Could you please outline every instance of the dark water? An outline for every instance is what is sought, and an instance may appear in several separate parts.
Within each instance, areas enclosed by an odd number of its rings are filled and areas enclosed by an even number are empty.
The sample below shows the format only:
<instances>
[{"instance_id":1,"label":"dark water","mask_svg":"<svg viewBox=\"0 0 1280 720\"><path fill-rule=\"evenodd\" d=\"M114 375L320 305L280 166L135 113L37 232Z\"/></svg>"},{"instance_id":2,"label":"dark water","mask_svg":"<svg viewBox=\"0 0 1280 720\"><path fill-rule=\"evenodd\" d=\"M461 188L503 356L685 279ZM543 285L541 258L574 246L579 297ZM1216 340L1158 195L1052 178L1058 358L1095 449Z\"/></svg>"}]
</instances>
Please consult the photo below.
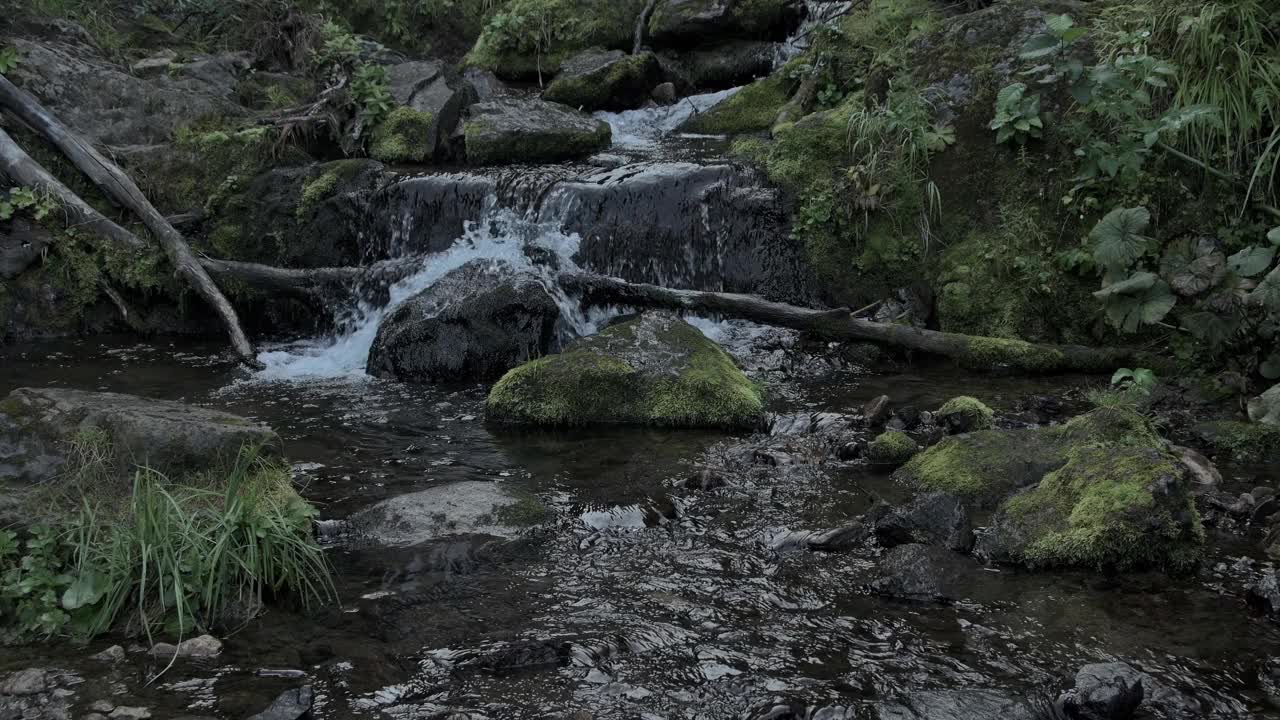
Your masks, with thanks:
<instances>
[{"instance_id":1,"label":"dark water","mask_svg":"<svg viewBox=\"0 0 1280 720\"><path fill-rule=\"evenodd\" d=\"M316 718L540 718L544 717L655 718L874 717L876 703L924 690L991 688L1015 697L1053 697L1081 664L1120 658L1150 673L1162 687L1152 717L1279 718L1259 684L1266 660L1280 652L1280 628L1244 609L1235 559L1254 550L1244 539L1214 536L1206 568L1196 577L1033 574L973 567L964 584L964 601L946 606L901 604L867 594L876 552L819 553L795 548L789 533L838 527L879 500L901 500L905 493L882 473L824 458L811 436L777 440L795 461L775 468L740 461L734 451L746 438L707 433L618 430L565 433L496 431L482 423L483 388L413 386L371 381L258 383L228 361L218 345L97 340L0 349L0 392L29 385L120 391L222 408L268 422L284 436L290 458L305 465L303 492L330 518L341 518L391 495L462 480L487 480L528 488L554 509L554 520L514 540L464 535L410 548L331 547L342 605L306 616L274 611L227 637L225 653L211 663L181 662L147 686L160 667L137 654L118 666L89 661L87 656L124 638L102 638L89 647L51 646L4 649L0 671L31 666L66 668L85 679L76 694L82 708L100 697L153 708L153 717L248 717L301 679L260 676L263 670L301 670L318 691ZM1064 392L1078 380L976 378L945 368L876 376L851 371L818 375L773 394L779 411L852 412L879 393L926 410L955 394L973 394L1008 412L1033 395ZM686 490L682 482L698 466L714 466L729 482L714 493ZM1236 468L1227 475L1247 487L1255 471Z\"/></svg>"}]
</instances>

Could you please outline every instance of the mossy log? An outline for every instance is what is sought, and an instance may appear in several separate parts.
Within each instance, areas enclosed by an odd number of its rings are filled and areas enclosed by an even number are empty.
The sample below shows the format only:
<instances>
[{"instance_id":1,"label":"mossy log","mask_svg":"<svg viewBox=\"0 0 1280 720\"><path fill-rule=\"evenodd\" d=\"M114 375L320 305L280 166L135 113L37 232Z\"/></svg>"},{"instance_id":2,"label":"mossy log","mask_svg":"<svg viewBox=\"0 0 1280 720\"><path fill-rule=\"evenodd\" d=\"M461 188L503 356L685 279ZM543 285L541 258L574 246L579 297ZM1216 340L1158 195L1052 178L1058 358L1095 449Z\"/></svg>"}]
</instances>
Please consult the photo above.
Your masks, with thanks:
<instances>
[{"instance_id":1,"label":"mossy log","mask_svg":"<svg viewBox=\"0 0 1280 720\"><path fill-rule=\"evenodd\" d=\"M245 363L255 367L258 363L253 348L243 330L235 310L205 270L183 237L150 202L132 180L115 164L102 155L87 142L62 124L33 97L0 75L0 107L8 111L52 143L84 174L112 200L135 213L159 242L177 272L213 307L224 323L235 351ZM39 186L56 196L61 204L87 206L61 183L51 184L45 183ZM6 157L14 154L10 149Z\"/></svg>"},{"instance_id":2,"label":"mossy log","mask_svg":"<svg viewBox=\"0 0 1280 720\"><path fill-rule=\"evenodd\" d=\"M846 309L828 311L805 308L769 301L750 295L672 289L653 285L630 283L620 279L580 273L563 273L558 276L561 285L580 294L583 303L589 305L625 305L662 308L739 318L775 326L790 328L836 339L867 341L953 358L965 367L978 370L1005 369L1029 373L1079 372L1110 372L1120 366L1164 368L1169 362L1153 354L1130 348L1096 348L1074 345L1039 344L1022 341L948 333L856 318Z\"/></svg>"}]
</instances>

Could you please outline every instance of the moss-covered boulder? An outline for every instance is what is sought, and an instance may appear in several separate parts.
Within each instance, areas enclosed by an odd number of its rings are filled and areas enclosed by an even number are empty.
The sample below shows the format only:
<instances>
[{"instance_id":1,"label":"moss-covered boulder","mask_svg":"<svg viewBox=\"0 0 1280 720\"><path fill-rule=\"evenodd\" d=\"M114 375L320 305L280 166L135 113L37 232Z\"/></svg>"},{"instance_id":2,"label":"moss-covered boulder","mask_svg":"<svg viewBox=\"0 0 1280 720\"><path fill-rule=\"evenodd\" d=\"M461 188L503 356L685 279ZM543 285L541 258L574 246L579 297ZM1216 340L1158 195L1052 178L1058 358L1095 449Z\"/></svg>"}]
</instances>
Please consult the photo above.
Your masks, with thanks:
<instances>
[{"instance_id":1,"label":"moss-covered boulder","mask_svg":"<svg viewBox=\"0 0 1280 720\"><path fill-rule=\"evenodd\" d=\"M649 99L649 93L661 80L661 71L656 56L649 52L630 55L618 50L608 51L601 48L592 48L575 56L565 63L559 74L543 93L543 99L588 111L599 110L625 110L640 107Z\"/></svg>"},{"instance_id":2,"label":"moss-covered boulder","mask_svg":"<svg viewBox=\"0 0 1280 720\"><path fill-rule=\"evenodd\" d=\"M984 535L977 552L990 560L1039 567L1066 566L1128 569L1138 567L1183 568L1196 560L1203 540L1200 521L1191 498L1192 481L1184 464L1154 432L1146 418L1126 409L1102 408L1055 427L1019 430L985 430L948 438L913 458L894 477L927 492L948 492L975 509L996 510L990 531Z\"/></svg>"},{"instance_id":3,"label":"moss-covered boulder","mask_svg":"<svg viewBox=\"0 0 1280 720\"><path fill-rule=\"evenodd\" d=\"M388 70L388 89L399 108L375 132L370 152L372 156L385 162L420 162L426 159L451 160L454 148L450 142L467 107L479 100L479 93L471 82L447 70L443 63L427 60L418 60L393 65ZM380 133L386 136L405 136L406 143L396 139L391 146L381 142Z\"/></svg>"},{"instance_id":4,"label":"moss-covered boulder","mask_svg":"<svg viewBox=\"0 0 1280 720\"><path fill-rule=\"evenodd\" d=\"M770 75L777 57L777 44L769 41L747 40L732 40L713 47L701 47L680 52L670 51L663 53L664 68L685 92L706 92L741 86Z\"/></svg>"},{"instance_id":5,"label":"moss-covered boulder","mask_svg":"<svg viewBox=\"0 0 1280 720\"><path fill-rule=\"evenodd\" d=\"M897 467L907 463L919 450L919 446L912 438L905 433L898 431L888 431L875 438L868 446L868 458L873 464Z\"/></svg>"},{"instance_id":6,"label":"moss-covered boulder","mask_svg":"<svg viewBox=\"0 0 1280 720\"><path fill-rule=\"evenodd\" d=\"M434 153L434 146L429 139L432 133L434 118L432 114L407 107L400 107L395 109L373 129L369 149L370 156L377 160L388 163L421 163L431 158Z\"/></svg>"},{"instance_id":7,"label":"moss-covered boulder","mask_svg":"<svg viewBox=\"0 0 1280 720\"><path fill-rule=\"evenodd\" d=\"M611 326L596 335L576 341L561 353L529 362L509 372L491 390L486 406L489 419L504 422L552 426L603 424L625 424L674 427L753 428L761 422L763 410L761 394L724 351L683 320L669 315L648 313L636 319Z\"/></svg>"},{"instance_id":8,"label":"moss-covered boulder","mask_svg":"<svg viewBox=\"0 0 1280 720\"><path fill-rule=\"evenodd\" d=\"M709 40L720 38L751 37L765 37L779 39L785 36L798 17L797 5L787 0L658 0L650 19L648 28L651 39L655 44L666 46L681 46L704 45Z\"/></svg>"},{"instance_id":9,"label":"moss-covered boulder","mask_svg":"<svg viewBox=\"0 0 1280 720\"><path fill-rule=\"evenodd\" d=\"M1253 422L1280 428L1280 384L1277 384L1267 391L1252 399L1248 405L1248 415Z\"/></svg>"},{"instance_id":10,"label":"moss-covered boulder","mask_svg":"<svg viewBox=\"0 0 1280 720\"><path fill-rule=\"evenodd\" d=\"M612 138L610 125L567 106L541 100L502 98L472 105L464 127L466 155L468 163L478 165L553 162L585 157L610 147Z\"/></svg>"},{"instance_id":11,"label":"moss-covered boulder","mask_svg":"<svg viewBox=\"0 0 1280 720\"><path fill-rule=\"evenodd\" d=\"M465 61L467 66L491 71L503 78L513 80L538 80L555 74L570 57L591 47L623 50L632 48L636 20L649 0L508 0L501 9L492 14Z\"/></svg>"},{"instance_id":12,"label":"moss-covered boulder","mask_svg":"<svg viewBox=\"0 0 1280 720\"><path fill-rule=\"evenodd\" d=\"M1102 446L1076 445L1066 452L1064 466L1044 477L1038 485L1009 499L999 509L988 532L981 538L977 552L991 560L1025 565L1032 568L1073 567L1126 570L1136 568L1186 569L1198 562L1203 542L1203 531L1184 470L1177 458L1162 447Z\"/></svg>"},{"instance_id":13,"label":"moss-covered boulder","mask_svg":"<svg viewBox=\"0 0 1280 720\"><path fill-rule=\"evenodd\" d=\"M937 411L936 416L939 422L948 427L952 432L963 433L989 429L994 426L994 413L991 408L975 398L967 396L959 396L948 401Z\"/></svg>"},{"instance_id":14,"label":"moss-covered boulder","mask_svg":"<svg viewBox=\"0 0 1280 720\"><path fill-rule=\"evenodd\" d=\"M728 98L706 111L692 116L680 129L686 132L717 134L736 134L770 130L794 87L794 82L781 73L773 75L756 81L738 91Z\"/></svg>"},{"instance_id":15,"label":"moss-covered boulder","mask_svg":"<svg viewBox=\"0 0 1280 720\"><path fill-rule=\"evenodd\" d=\"M1228 456L1234 461L1256 463L1261 462L1280 461L1280 427L1260 423L1228 420L1202 422L1195 427L1195 432L1199 439L1214 450Z\"/></svg>"}]
</instances>

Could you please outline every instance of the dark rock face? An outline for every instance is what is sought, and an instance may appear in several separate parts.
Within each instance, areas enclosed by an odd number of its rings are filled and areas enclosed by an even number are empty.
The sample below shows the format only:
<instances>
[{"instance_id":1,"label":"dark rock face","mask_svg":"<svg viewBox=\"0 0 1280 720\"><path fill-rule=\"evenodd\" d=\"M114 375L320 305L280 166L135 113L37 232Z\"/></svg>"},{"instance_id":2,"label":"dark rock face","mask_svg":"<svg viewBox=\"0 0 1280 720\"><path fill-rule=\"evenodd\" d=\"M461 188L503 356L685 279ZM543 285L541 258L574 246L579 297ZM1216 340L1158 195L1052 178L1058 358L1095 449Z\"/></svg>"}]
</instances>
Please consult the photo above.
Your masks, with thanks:
<instances>
[{"instance_id":1,"label":"dark rock face","mask_svg":"<svg viewBox=\"0 0 1280 720\"><path fill-rule=\"evenodd\" d=\"M656 57L650 51L633 55L617 50L608 51L602 48L591 48L568 60L542 95L546 100L585 110L625 110L640 107L648 99L650 91L661 81L661 71Z\"/></svg>"},{"instance_id":2,"label":"dark rock face","mask_svg":"<svg viewBox=\"0 0 1280 720\"><path fill-rule=\"evenodd\" d=\"M267 709L250 717L248 720L298 720L307 715L311 710L314 698L314 694L311 685L305 685L301 687L286 691L279 696Z\"/></svg>"},{"instance_id":3,"label":"dark rock face","mask_svg":"<svg viewBox=\"0 0 1280 720\"><path fill-rule=\"evenodd\" d=\"M648 29L652 42L664 46L692 46L712 40L726 38L761 37L782 39L799 18L799 6L789 0L659 0L650 18Z\"/></svg>"},{"instance_id":4,"label":"dark rock face","mask_svg":"<svg viewBox=\"0 0 1280 720\"><path fill-rule=\"evenodd\" d=\"M38 258L42 256L44 249L49 245L51 238L46 230L21 218L15 218L8 222L0 222L0 280L10 280L18 276Z\"/></svg>"},{"instance_id":5,"label":"dark rock face","mask_svg":"<svg viewBox=\"0 0 1280 720\"><path fill-rule=\"evenodd\" d=\"M1124 663L1102 663L1084 666L1076 675L1074 690L1064 695L1063 704L1068 716L1076 720L1130 720L1144 699L1144 681L1150 681L1145 674Z\"/></svg>"},{"instance_id":6,"label":"dark rock face","mask_svg":"<svg viewBox=\"0 0 1280 720\"><path fill-rule=\"evenodd\" d=\"M467 162L475 165L554 162L585 157L608 148L611 142L611 130L608 124L567 106L540 100L501 98L470 106L468 119L463 123Z\"/></svg>"},{"instance_id":7,"label":"dark rock face","mask_svg":"<svg viewBox=\"0 0 1280 720\"><path fill-rule=\"evenodd\" d=\"M898 702L884 703L877 706L879 720L1036 720L1042 716L1034 711L1024 700L1009 697L995 690L975 689L971 690L916 691Z\"/></svg>"},{"instance_id":8,"label":"dark rock face","mask_svg":"<svg viewBox=\"0 0 1280 720\"><path fill-rule=\"evenodd\" d=\"M707 92L735 87L746 84L757 78L769 75L773 69L776 47L773 42L746 40L735 40L710 48L700 48L681 53L664 53L662 60L663 69L683 92Z\"/></svg>"},{"instance_id":9,"label":"dark rock face","mask_svg":"<svg viewBox=\"0 0 1280 720\"><path fill-rule=\"evenodd\" d=\"M942 548L917 544L897 545L882 557L878 566L878 576L871 584L872 592L897 599L921 602L950 602L958 599L962 596L959 584L965 573L967 560L963 557Z\"/></svg>"},{"instance_id":10,"label":"dark rock face","mask_svg":"<svg viewBox=\"0 0 1280 720\"><path fill-rule=\"evenodd\" d=\"M380 259L418 253L443 251L462 235L467 225L480 219L488 199L496 193L498 184L496 178L475 174L450 173L411 178L390 185L372 196L363 252L366 256Z\"/></svg>"},{"instance_id":11,"label":"dark rock face","mask_svg":"<svg viewBox=\"0 0 1280 720\"><path fill-rule=\"evenodd\" d=\"M970 518L963 502L954 496L944 493L932 493L916 498L907 508L896 508L891 510L875 524L875 533L880 544L889 547L911 543L938 545L957 552L967 552L973 547L974 537Z\"/></svg>"},{"instance_id":12,"label":"dark rock face","mask_svg":"<svg viewBox=\"0 0 1280 720\"><path fill-rule=\"evenodd\" d=\"M443 63L428 60L405 62L388 68L388 83L391 94L398 104L420 112L429 113L432 118L425 142L429 159L446 160L453 154L448 140L457 128L465 110L480 99L479 93L472 83L463 79L447 76Z\"/></svg>"},{"instance_id":13,"label":"dark rock face","mask_svg":"<svg viewBox=\"0 0 1280 720\"><path fill-rule=\"evenodd\" d=\"M493 378L532 358L542 356L551 350L560 309L536 278L527 274L517 274L506 263L477 260L462 266L422 292L401 304L384 320L371 349L367 369L373 375L405 381L443 381Z\"/></svg>"},{"instance_id":14,"label":"dark rock face","mask_svg":"<svg viewBox=\"0 0 1280 720\"><path fill-rule=\"evenodd\" d=\"M1268 570L1262 574L1258 580L1247 587L1246 592L1246 599L1250 606L1263 613L1280 617L1280 577L1275 570Z\"/></svg>"}]
</instances>

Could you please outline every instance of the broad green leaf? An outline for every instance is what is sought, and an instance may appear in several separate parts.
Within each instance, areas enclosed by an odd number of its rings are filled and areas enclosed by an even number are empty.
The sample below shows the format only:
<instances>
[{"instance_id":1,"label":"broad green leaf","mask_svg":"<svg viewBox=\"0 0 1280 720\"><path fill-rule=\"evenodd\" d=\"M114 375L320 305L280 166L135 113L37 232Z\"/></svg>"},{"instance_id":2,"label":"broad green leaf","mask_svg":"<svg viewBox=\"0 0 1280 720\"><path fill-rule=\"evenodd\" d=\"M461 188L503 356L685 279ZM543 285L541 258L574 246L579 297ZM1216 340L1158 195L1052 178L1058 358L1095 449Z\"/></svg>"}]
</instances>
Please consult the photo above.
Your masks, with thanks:
<instances>
[{"instance_id":1,"label":"broad green leaf","mask_svg":"<svg viewBox=\"0 0 1280 720\"><path fill-rule=\"evenodd\" d=\"M83 573L73 581L63 594L61 602L64 609L69 610L74 610L97 603L107 591L108 585L105 577L96 571L88 571Z\"/></svg>"},{"instance_id":2,"label":"broad green leaf","mask_svg":"<svg viewBox=\"0 0 1280 720\"><path fill-rule=\"evenodd\" d=\"M1199 311L1187 314L1181 317L1181 325L1191 333L1196 338L1212 346L1219 346L1231 337L1236 329L1236 322L1234 317L1225 317L1209 311Z\"/></svg>"},{"instance_id":3,"label":"broad green leaf","mask_svg":"<svg viewBox=\"0 0 1280 720\"><path fill-rule=\"evenodd\" d=\"M1046 57L1055 53L1059 48L1060 44L1059 40L1056 36L1049 34L1040 34L1030 38L1024 45L1020 54L1020 58L1031 60Z\"/></svg>"},{"instance_id":4,"label":"broad green leaf","mask_svg":"<svg viewBox=\"0 0 1280 720\"><path fill-rule=\"evenodd\" d=\"M1143 234L1150 222L1150 214L1144 207L1136 208L1118 208L1107 214L1091 231L1090 238L1095 244L1094 252L1095 260L1106 269L1122 270L1128 267L1144 254L1149 241Z\"/></svg>"},{"instance_id":5,"label":"broad green leaf","mask_svg":"<svg viewBox=\"0 0 1280 720\"><path fill-rule=\"evenodd\" d=\"M1161 259L1160 274L1178 295L1191 296L1204 292L1221 282L1226 273L1226 259L1224 254L1216 250L1213 241L1204 238L1197 240L1190 238L1184 238L1171 243Z\"/></svg>"},{"instance_id":6,"label":"broad green leaf","mask_svg":"<svg viewBox=\"0 0 1280 720\"><path fill-rule=\"evenodd\" d=\"M1066 14L1050 16L1046 21L1046 25L1053 34L1058 36L1062 35L1075 26L1073 18Z\"/></svg>"},{"instance_id":7,"label":"broad green leaf","mask_svg":"<svg viewBox=\"0 0 1280 720\"><path fill-rule=\"evenodd\" d=\"M1150 273L1138 273L1128 280L1114 284L1093 294L1105 301L1105 308L1108 319L1113 325L1127 332L1135 332L1140 326L1158 323L1166 317L1176 304L1177 300L1166 283Z\"/></svg>"},{"instance_id":8,"label":"broad green leaf","mask_svg":"<svg viewBox=\"0 0 1280 720\"><path fill-rule=\"evenodd\" d=\"M1153 287L1158 279L1156 275L1147 272L1135 273L1128 279L1110 284L1102 289L1093 293L1095 297L1103 299L1118 295L1126 295L1135 296Z\"/></svg>"},{"instance_id":9,"label":"broad green leaf","mask_svg":"<svg viewBox=\"0 0 1280 720\"><path fill-rule=\"evenodd\" d=\"M1228 268L1233 272L1243 277L1253 277L1262 273L1270 267L1275 257L1276 251L1275 247L1250 247L1234 254L1228 258Z\"/></svg>"}]
</instances>

